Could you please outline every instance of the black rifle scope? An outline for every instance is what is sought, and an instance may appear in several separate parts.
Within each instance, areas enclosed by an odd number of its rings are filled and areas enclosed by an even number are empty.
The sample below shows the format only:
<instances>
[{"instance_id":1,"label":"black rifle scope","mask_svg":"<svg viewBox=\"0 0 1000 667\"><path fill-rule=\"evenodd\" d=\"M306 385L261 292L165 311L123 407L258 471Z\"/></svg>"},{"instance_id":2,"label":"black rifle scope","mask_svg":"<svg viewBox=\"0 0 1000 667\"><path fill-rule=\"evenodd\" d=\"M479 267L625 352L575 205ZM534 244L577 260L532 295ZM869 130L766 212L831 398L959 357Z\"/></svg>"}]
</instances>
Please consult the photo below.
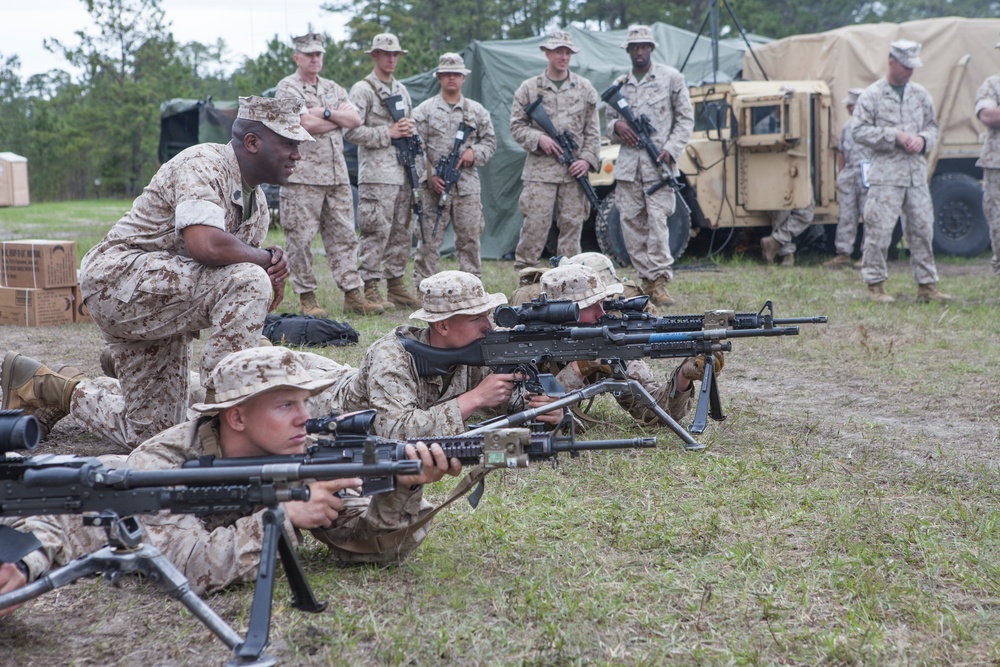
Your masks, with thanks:
<instances>
[{"instance_id":1,"label":"black rifle scope","mask_svg":"<svg viewBox=\"0 0 1000 667\"><path fill-rule=\"evenodd\" d=\"M38 446L40 439L40 427L35 417L31 415L23 415L23 410L5 410L0 412L0 453L4 453L19 450L33 450Z\"/></svg>"}]
</instances>

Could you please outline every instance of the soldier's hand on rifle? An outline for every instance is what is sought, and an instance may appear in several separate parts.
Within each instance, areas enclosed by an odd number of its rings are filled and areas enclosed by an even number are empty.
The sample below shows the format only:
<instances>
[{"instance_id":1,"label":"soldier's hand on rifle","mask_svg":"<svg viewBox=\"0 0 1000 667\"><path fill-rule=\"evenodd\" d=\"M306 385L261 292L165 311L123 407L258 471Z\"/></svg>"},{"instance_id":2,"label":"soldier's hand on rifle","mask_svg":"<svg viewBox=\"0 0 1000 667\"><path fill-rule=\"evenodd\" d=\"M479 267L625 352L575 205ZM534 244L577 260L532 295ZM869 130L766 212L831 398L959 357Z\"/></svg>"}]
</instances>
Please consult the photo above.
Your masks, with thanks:
<instances>
[{"instance_id":1,"label":"soldier's hand on rifle","mask_svg":"<svg viewBox=\"0 0 1000 667\"><path fill-rule=\"evenodd\" d=\"M463 468L458 458L447 459L440 445L433 442L429 447L423 442L419 442L414 445L408 443L405 447L407 459L423 461L423 471L422 475L397 476L397 484L398 488L404 488L437 482L445 475L458 476Z\"/></svg>"},{"instance_id":2,"label":"soldier's hand on rifle","mask_svg":"<svg viewBox=\"0 0 1000 667\"><path fill-rule=\"evenodd\" d=\"M560 408L542 414L534 418L538 421L553 426L557 426L562 420L564 409ZM530 408L541 408L557 399L548 395L538 394L530 394L528 404Z\"/></svg>"},{"instance_id":3,"label":"soldier's hand on rifle","mask_svg":"<svg viewBox=\"0 0 1000 667\"><path fill-rule=\"evenodd\" d=\"M474 166L475 158L474 151L470 148L466 148L463 152L460 159L458 164L459 168L470 168Z\"/></svg>"},{"instance_id":4,"label":"soldier's hand on rifle","mask_svg":"<svg viewBox=\"0 0 1000 667\"><path fill-rule=\"evenodd\" d=\"M0 566L0 595L13 591L22 587L28 583L26 578L14 563L2 563ZM17 605L0 610L0 617L9 615L22 605Z\"/></svg>"},{"instance_id":5,"label":"soldier's hand on rifle","mask_svg":"<svg viewBox=\"0 0 1000 667\"><path fill-rule=\"evenodd\" d=\"M664 149L660 153L658 157L659 162L660 162L668 167L672 170L674 161L671 155Z\"/></svg>"},{"instance_id":6,"label":"soldier's hand on rifle","mask_svg":"<svg viewBox=\"0 0 1000 667\"><path fill-rule=\"evenodd\" d=\"M571 164L568 169L569 173L575 178L580 178L586 175L590 169L590 165L585 159L578 159Z\"/></svg>"},{"instance_id":7,"label":"soldier's hand on rifle","mask_svg":"<svg viewBox=\"0 0 1000 667\"><path fill-rule=\"evenodd\" d=\"M686 391L689 386L691 381L701 381L704 375L705 355L700 355L696 357L689 357L682 363L677 372L676 385L678 391ZM725 363L723 352L713 352L715 375L721 373Z\"/></svg>"},{"instance_id":8,"label":"soldier's hand on rifle","mask_svg":"<svg viewBox=\"0 0 1000 667\"><path fill-rule=\"evenodd\" d=\"M562 155L563 151L561 146L557 142L547 135L543 134L539 139L537 147L547 155L558 158Z\"/></svg>"},{"instance_id":9,"label":"soldier's hand on rifle","mask_svg":"<svg viewBox=\"0 0 1000 667\"><path fill-rule=\"evenodd\" d=\"M443 179L435 175L433 175L429 177L430 179L430 183L431 187L435 192L439 194L444 192L445 187L445 183Z\"/></svg>"},{"instance_id":10,"label":"soldier's hand on rifle","mask_svg":"<svg viewBox=\"0 0 1000 667\"><path fill-rule=\"evenodd\" d=\"M327 528L331 526L345 506L344 501L335 494L346 489L359 489L363 480L356 478L328 480L309 483L310 497L309 501L291 501L282 504L286 513L293 526L304 529Z\"/></svg>"},{"instance_id":11,"label":"soldier's hand on rifle","mask_svg":"<svg viewBox=\"0 0 1000 667\"><path fill-rule=\"evenodd\" d=\"M614 129L615 133L621 139L622 143L628 146L633 147L640 145L640 138L632 129L628 122L619 119L615 124Z\"/></svg>"},{"instance_id":12,"label":"soldier's hand on rifle","mask_svg":"<svg viewBox=\"0 0 1000 667\"><path fill-rule=\"evenodd\" d=\"M409 137L413 136L415 130L414 125L411 119L404 117L391 126L389 131L391 139L398 139L404 137Z\"/></svg>"}]
</instances>

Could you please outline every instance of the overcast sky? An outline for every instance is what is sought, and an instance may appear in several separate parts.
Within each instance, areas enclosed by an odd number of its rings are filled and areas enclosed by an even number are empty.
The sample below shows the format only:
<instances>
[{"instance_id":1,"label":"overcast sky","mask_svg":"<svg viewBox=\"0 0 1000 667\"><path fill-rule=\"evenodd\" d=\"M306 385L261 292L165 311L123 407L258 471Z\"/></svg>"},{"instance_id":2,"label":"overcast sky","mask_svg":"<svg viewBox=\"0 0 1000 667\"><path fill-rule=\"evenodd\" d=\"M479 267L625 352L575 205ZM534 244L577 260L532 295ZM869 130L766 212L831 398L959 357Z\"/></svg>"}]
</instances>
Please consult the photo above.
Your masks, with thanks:
<instances>
[{"instance_id":1,"label":"overcast sky","mask_svg":"<svg viewBox=\"0 0 1000 667\"><path fill-rule=\"evenodd\" d=\"M284 39L307 32L310 22L314 31L327 33L338 39L344 38L347 17L324 12L319 8L324 0L159 0L176 41L182 43L194 41L211 44L220 38L225 39L231 58L230 69L241 61L243 56L254 57L264 50L268 42L275 34ZM45 39L54 37L72 46L79 43L73 32L90 27L91 20L82 0L0 0L0 53L5 61L11 55L19 55L21 66L19 72L22 78L51 69L70 69L63 56L47 52L42 44Z\"/></svg>"}]
</instances>

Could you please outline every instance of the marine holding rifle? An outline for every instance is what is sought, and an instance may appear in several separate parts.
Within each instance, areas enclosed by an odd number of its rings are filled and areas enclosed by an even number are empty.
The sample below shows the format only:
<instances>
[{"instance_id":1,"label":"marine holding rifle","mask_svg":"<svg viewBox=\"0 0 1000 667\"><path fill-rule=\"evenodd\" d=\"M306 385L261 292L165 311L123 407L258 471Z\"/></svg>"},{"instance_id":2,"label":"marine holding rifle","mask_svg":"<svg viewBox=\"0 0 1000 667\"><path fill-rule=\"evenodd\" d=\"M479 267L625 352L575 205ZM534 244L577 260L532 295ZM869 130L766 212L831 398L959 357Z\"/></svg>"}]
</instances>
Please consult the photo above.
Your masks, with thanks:
<instances>
[{"instance_id":1,"label":"marine holding rifle","mask_svg":"<svg viewBox=\"0 0 1000 667\"><path fill-rule=\"evenodd\" d=\"M419 300L404 286L404 278L411 245L413 194L419 183L410 183L408 171L401 162L399 148L400 140L417 138L411 115L412 105L407 88L393 76L400 56L407 54L394 34L384 33L375 35L369 52L373 61L373 72L352 86L349 98L361 116L362 126L344 131L344 138L359 145L359 201L358 210L360 274L364 284L364 300L369 303L380 303L386 308L418 308ZM379 284L383 278L387 281L388 301L380 297ZM402 116L397 120L393 120L393 113Z\"/></svg>"},{"instance_id":2,"label":"marine holding rifle","mask_svg":"<svg viewBox=\"0 0 1000 667\"><path fill-rule=\"evenodd\" d=\"M479 103L462 95L462 86L469 72L458 53L445 53L440 58L436 75L441 87L441 92L418 105L412 115L418 134L423 138L428 170L425 187L421 191L426 219L424 237L419 239L414 261L414 284L418 286L422 280L437 273L441 243L447 224L451 221L455 235L455 248L460 270L481 277L480 240L485 227L480 195L481 189L477 168L486 164L496 151L496 138L489 112Z\"/></svg>"},{"instance_id":3,"label":"marine holding rifle","mask_svg":"<svg viewBox=\"0 0 1000 667\"><path fill-rule=\"evenodd\" d=\"M329 387L335 380L313 378L298 361L293 351L279 347L248 349L228 355L213 370L216 401L192 406L202 416L169 429L140 445L124 461L125 467L143 470L178 468L186 461L209 455L232 457L280 455L302 453L306 444L307 399ZM369 498L336 495L361 485L361 479L331 480L311 483L309 501L283 503L287 519L286 532L292 527L313 531L314 536L331 546L332 557L341 561L393 561L406 556L425 538L430 526L422 526L406 540L381 553L356 554L338 549L337 542L361 541L411 525L431 506L422 499L422 485L441 479L445 473L455 475L439 446L407 445L408 457L424 462L421 476L397 477L397 490ZM264 532L261 514L199 517L163 512L141 517L148 542L154 545L186 576L196 594L217 590L238 582L252 581L256 576ZM0 564L0 593L12 590L81 555L100 549L108 540L102 529L81 526L78 515L27 517L10 522L16 529L36 535L43 547L27 555L19 564ZM123 457L101 457L109 466L120 466Z\"/></svg>"},{"instance_id":4,"label":"marine holding rifle","mask_svg":"<svg viewBox=\"0 0 1000 667\"><path fill-rule=\"evenodd\" d=\"M515 141L528 153L522 173L523 189L519 202L524 221L515 253L515 270L537 265L546 242L554 211L559 229L558 254L570 256L580 253L582 227L590 212L588 200L577 180L599 167L600 131L597 109L598 95L591 83L583 77L569 71L571 55L579 51L568 32L554 30L540 47L549 62L544 72L523 82L515 93L511 112L510 131ZM574 153L577 159L567 166L559 159L566 151L533 121L524 110L540 97L542 108L558 132L570 132L578 147Z\"/></svg>"},{"instance_id":5,"label":"marine holding rifle","mask_svg":"<svg viewBox=\"0 0 1000 667\"><path fill-rule=\"evenodd\" d=\"M656 306L668 306L675 303L666 287L673 277L673 258L670 251L667 221L677 205L673 187L661 187L650 194L647 190L661 183L660 169L665 168L677 175L676 160L687 144L694 125L693 111L684 76L674 68L652 61L651 56L657 45L650 26L635 25L630 27L624 45L632 63L632 70L620 78L620 94L625 98L637 117L648 119L651 140L658 151L659 163L654 164L636 132L611 103L606 110L607 128L609 135L620 140L622 144L615 166L616 191L615 200L620 216L624 242L645 291Z\"/></svg>"}]
</instances>

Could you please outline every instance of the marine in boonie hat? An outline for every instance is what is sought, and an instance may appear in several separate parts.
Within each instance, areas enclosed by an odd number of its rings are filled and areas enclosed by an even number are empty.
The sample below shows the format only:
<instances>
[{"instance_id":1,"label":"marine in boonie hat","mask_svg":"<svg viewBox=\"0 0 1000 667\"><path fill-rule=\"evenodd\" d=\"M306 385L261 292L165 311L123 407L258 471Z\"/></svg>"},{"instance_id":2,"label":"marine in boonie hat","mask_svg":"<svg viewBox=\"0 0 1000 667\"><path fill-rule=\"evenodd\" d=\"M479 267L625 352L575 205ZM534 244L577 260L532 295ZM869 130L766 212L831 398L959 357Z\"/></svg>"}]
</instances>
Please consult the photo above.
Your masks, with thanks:
<instances>
[{"instance_id":1,"label":"marine in boonie hat","mask_svg":"<svg viewBox=\"0 0 1000 667\"><path fill-rule=\"evenodd\" d=\"M259 347L235 352L225 357L212 371L216 397L214 403L198 403L191 406L192 410L202 413L214 413L240 404L252 398L276 389L299 389L309 391L311 395L316 395L334 384L337 379L312 379L293 351L283 347Z\"/></svg>"},{"instance_id":2,"label":"marine in boonie hat","mask_svg":"<svg viewBox=\"0 0 1000 667\"><path fill-rule=\"evenodd\" d=\"M619 282L614 266L610 259L606 256L600 253L594 252L585 252L569 257L565 257L560 261L559 266L578 265L586 266L594 269L605 284L608 285Z\"/></svg>"},{"instance_id":3,"label":"marine in boonie hat","mask_svg":"<svg viewBox=\"0 0 1000 667\"><path fill-rule=\"evenodd\" d=\"M540 289L552 301L568 300L577 303L581 309L605 300L614 295L623 293L624 287L618 283L607 285L593 268L580 264L572 264L551 269L541 276Z\"/></svg>"},{"instance_id":4,"label":"marine in boonie hat","mask_svg":"<svg viewBox=\"0 0 1000 667\"><path fill-rule=\"evenodd\" d=\"M266 127L280 136L298 141L314 141L313 137L301 126L300 117L303 101L297 98L270 98L254 96L239 98L239 107L237 118L260 122Z\"/></svg>"},{"instance_id":5,"label":"marine in boonie hat","mask_svg":"<svg viewBox=\"0 0 1000 667\"><path fill-rule=\"evenodd\" d=\"M890 56L896 60L902 65L907 68L912 69L921 68L923 64L919 57L919 53L922 47L922 44L909 40L898 40L890 43Z\"/></svg>"},{"instance_id":6,"label":"marine in boonie hat","mask_svg":"<svg viewBox=\"0 0 1000 667\"><path fill-rule=\"evenodd\" d=\"M658 48L658 44L653 38L653 32L651 27L646 25L633 25L628 28L626 40L621 47L627 50L630 44L651 44L654 48Z\"/></svg>"},{"instance_id":7,"label":"marine in boonie hat","mask_svg":"<svg viewBox=\"0 0 1000 667\"><path fill-rule=\"evenodd\" d=\"M422 308L412 313L409 317L430 323L444 320L456 315L476 315L485 313L508 302L506 296L501 293L488 294L479 278L471 274L460 271L442 271L421 281L419 288L422 304Z\"/></svg>"},{"instance_id":8,"label":"marine in boonie hat","mask_svg":"<svg viewBox=\"0 0 1000 667\"><path fill-rule=\"evenodd\" d=\"M392 53L400 53L405 55L409 52L402 49L399 40L394 34L388 33L381 33L374 36L372 41L372 45L367 53L370 54L377 50Z\"/></svg>"},{"instance_id":9,"label":"marine in boonie hat","mask_svg":"<svg viewBox=\"0 0 1000 667\"><path fill-rule=\"evenodd\" d=\"M863 90L862 88L850 88L847 95L841 102L846 106L856 105L858 99Z\"/></svg>"},{"instance_id":10,"label":"marine in boonie hat","mask_svg":"<svg viewBox=\"0 0 1000 667\"><path fill-rule=\"evenodd\" d=\"M319 33L307 33L307 34L293 38L294 47L297 52L304 53L308 53L325 52L324 41L323 35Z\"/></svg>"},{"instance_id":11,"label":"marine in boonie hat","mask_svg":"<svg viewBox=\"0 0 1000 667\"><path fill-rule=\"evenodd\" d=\"M574 54L580 51L573 43L570 33L566 31L558 30L549 33L546 42L538 47L542 50L552 51L563 47L567 48Z\"/></svg>"},{"instance_id":12,"label":"marine in boonie hat","mask_svg":"<svg viewBox=\"0 0 1000 667\"><path fill-rule=\"evenodd\" d=\"M464 65L464 61L460 54L456 53L443 53L439 59L439 64L435 74L454 73L461 74L466 76L471 73Z\"/></svg>"}]
</instances>

